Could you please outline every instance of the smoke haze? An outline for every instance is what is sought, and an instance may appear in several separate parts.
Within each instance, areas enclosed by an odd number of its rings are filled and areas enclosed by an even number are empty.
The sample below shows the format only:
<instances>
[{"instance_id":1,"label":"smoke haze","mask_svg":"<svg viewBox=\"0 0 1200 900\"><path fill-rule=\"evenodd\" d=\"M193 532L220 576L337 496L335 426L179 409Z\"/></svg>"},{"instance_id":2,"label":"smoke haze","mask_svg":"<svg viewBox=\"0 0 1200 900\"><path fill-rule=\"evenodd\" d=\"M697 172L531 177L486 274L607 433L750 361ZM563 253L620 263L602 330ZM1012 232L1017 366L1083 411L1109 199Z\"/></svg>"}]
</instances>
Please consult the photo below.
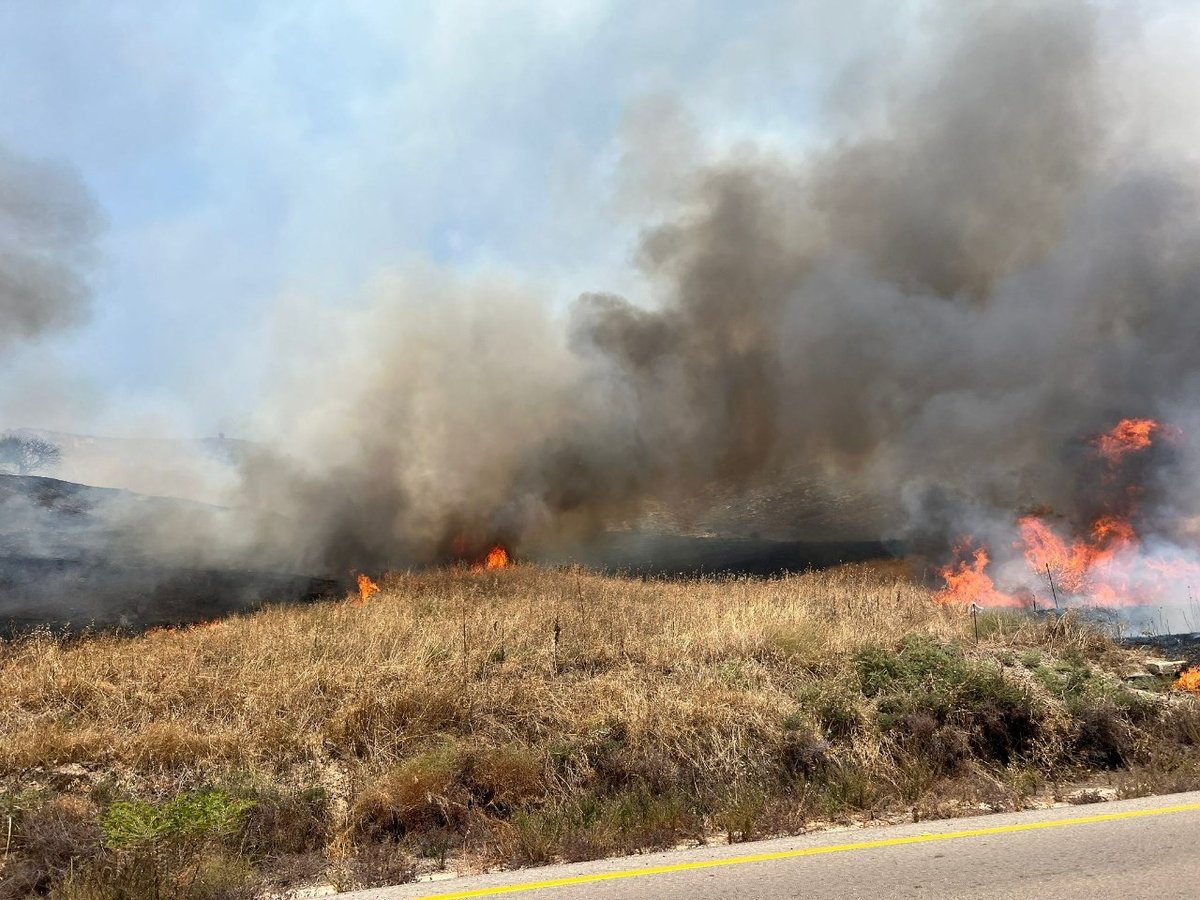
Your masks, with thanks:
<instances>
[{"instance_id":1,"label":"smoke haze","mask_svg":"<svg viewBox=\"0 0 1200 900\"><path fill-rule=\"evenodd\" d=\"M57 164L33 160L19 155L0 143L0 352L20 340L34 338L80 321L87 312L90 294L87 276L93 258L102 215L75 172Z\"/></svg>"},{"instance_id":2,"label":"smoke haze","mask_svg":"<svg viewBox=\"0 0 1200 900\"><path fill-rule=\"evenodd\" d=\"M980 531L1035 504L1081 518L1094 501L1076 476L1086 439L1128 415L1162 416L1189 427L1197 422L1200 256L1195 162L1154 146L1138 88L1154 84L1154 62L1139 55L1138 32L1106 8L1073 2L936 4L925 18L920 57L895 64L876 102L829 110L839 133L801 155L743 145L714 164L674 120L666 144L654 140L655 116L630 121L639 172L673 171L663 196L637 205L665 210L644 228L634 257L644 292L631 299L597 289L563 308L535 286L485 274L462 278L419 264L377 281L363 310L335 315L288 302L281 307L277 338L291 359L262 417L277 440L245 468L247 490L272 524L259 532L263 547L288 547L306 564L336 567L400 564L437 558L457 535L478 546L500 538L520 548L665 512L685 529L707 499L814 480L848 490L860 508L842 510L880 535L946 543L965 527ZM1194 453L1183 447L1154 476L1180 480L1200 469Z\"/></svg>"}]
</instances>

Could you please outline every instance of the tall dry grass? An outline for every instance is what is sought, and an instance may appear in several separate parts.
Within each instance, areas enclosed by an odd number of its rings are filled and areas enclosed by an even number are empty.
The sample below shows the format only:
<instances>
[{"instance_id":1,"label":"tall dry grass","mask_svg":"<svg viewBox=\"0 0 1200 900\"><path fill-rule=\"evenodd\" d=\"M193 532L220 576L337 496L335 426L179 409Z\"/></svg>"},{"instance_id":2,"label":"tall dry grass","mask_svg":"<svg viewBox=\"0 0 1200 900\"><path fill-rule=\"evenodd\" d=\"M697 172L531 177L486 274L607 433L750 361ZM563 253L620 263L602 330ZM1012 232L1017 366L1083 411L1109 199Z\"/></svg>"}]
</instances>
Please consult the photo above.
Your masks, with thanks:
<instances>
[{"instance_id":1,"label":"tall dry grass","mask_svg":"<svg viewBox=\"0 0 1200 900\"><path fill-rule=\"evenodd\" d=\"M436 733L467 733L488 741L538 740L616 718L636 732L654 733L659 741L694 741L697 723L729 722L719 746L696 747L714 761L740 759L746 734L790 710L793 690L808 676L843 664L847 654L864 645L888 645L917 630L948 638L963 634L962 614L931 603L928 593L907 580L860 566L770 580L738 579L647 581L520 567L478 574L459 569L388 577L371 601L275 608L210 624L131 637L100 635L67 641L39 635L6 647L0 663L0 773L74 762L101 763L146 772L175 767L252 766L276 772L341 751L387 764Z\"/></svg>"},{"instance_id":2,"label":"tall dry grass","mask_svg":"<svg viewBox=\"0 0 1200 900\"><path fill-rule=\"evenodd\" d=\"M1064 767L1123 766L1142 759L1154 734L1183 746L1200 737L1197 723L1123 689L1111 674L1128 656L1073 617L1037 619L1006 613L983 616L979 644L963 611L939 605L897 566L858 565L773 579L644 580L524 566L480 573L457 569L387 576L371 600L273 608L208 624L135 636L93 635L65 640L39 634L0 646L0 806L18 823L16 845L26 876L48 885L60 876L31 867L37 851L20 843L45 820L81 833L119 808L154 818L155 803L190 808L189 795L248 812L234 844L226 831L211 840L219 855L187 872L271 871L281 858L320 857L300 867L345 885L378 883L415 871L414 855L441 862L449 852L520 864L658 847L720 831L735 839L806 828L811 822L907 809L915 816L1018 805ZM92 842L93 867L71 875L102 885L143 872L146 857Z\"/></svg>"}]
</instances>

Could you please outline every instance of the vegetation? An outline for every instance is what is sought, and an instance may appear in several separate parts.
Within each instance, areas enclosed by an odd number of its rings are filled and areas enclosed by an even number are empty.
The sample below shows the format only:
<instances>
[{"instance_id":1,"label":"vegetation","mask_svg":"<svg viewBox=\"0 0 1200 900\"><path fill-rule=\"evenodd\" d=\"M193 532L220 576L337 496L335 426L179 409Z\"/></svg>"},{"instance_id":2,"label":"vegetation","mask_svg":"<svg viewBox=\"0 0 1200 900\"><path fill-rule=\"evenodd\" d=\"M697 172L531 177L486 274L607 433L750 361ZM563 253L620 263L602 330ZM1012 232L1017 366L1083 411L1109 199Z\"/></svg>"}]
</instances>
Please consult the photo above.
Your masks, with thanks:
<instances>
[{"instance_id":1,"label":"vegetation","mask_svg":"<svg viewBox=\"0 0 1200 900\"><path fill-rule=\"evenodd\" d=\"M952 816L1042 803L1081 781L1102 779L1122 795L1200 785L1193 750L1200 737L1200 712L1190 696L1131 689L1118 676L1131 657L1076 617L981 614L978 644L969 620L896 571L862 565L777 579L638 580L519 566L492 572L453 570L389 576L370 600L276 609L184 629L60 639L39 633L0 647L0 834L8 834L0 896L237 898L324 880L343 888L400 882L453 861L459 866L527 865L722 839L738 841L855 820Z\"/></svg>"},{"instance_id":2,"label":"vegetation","mask_svg":"<svg viewBox=\"0 0 1200 900\"><path fill-rule=\"evenodd\" d=\"M53 443L33 435L25 435L14 432L8 432L0 435L0 472L7 474L29 475L34 473L51 471L62 462L62 449Z\"/></svg>"}]
</instances>

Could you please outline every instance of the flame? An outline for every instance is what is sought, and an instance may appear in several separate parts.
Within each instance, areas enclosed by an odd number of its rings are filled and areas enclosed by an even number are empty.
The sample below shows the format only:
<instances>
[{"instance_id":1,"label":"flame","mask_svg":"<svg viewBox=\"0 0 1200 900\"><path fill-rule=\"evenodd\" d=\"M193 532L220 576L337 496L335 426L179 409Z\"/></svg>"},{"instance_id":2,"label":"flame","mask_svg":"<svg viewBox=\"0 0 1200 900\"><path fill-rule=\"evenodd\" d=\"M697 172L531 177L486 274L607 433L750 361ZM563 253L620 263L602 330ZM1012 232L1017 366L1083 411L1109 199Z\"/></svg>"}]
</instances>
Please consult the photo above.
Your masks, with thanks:
<instances>
[{"instance_id":1,"label":"flame","mask_svg":"<svg viewBox=\"0 0 1200 900\"><path fill-rule=\"evenodd\" d=\"M474 573L485 571L502 569L511 565L511 559L506 549L497 543L481 561L471 565L470 571Z\"/></svg>"},{"instance_id":2,"label":"flame","mask_svg":"<svg viewBox=\"0 0 1200 900\"><path fill-rule=\"evenodd\" d=\"M1069 544L1053 531L1042 517L1030 515L1019 520L1019 529L1024 556L1033 572L1040 575L1048 572L1060 589L1073 594L1088 594L1089 587L1098 589L1112 579L1119 558L1138 549L1139 543L1135 530L1129 520L1113 515L1103 516L1092 523L1088 538L1075 540Z\"/></svg>"},{"instance_id":3,"label":"flame","mask_svg":"<svg viewBox=\"0 0 1200 900\"><path fill-rule=\"evenodd\" d=\"M509 553L501 545L495 545L489 552L484 563L484 568L488 570L506 568L510 563Z\"/></svg>"},{"instance_id":4,"label":"flame","mask_svg":"<svg viewBox=\"0 0 1200 900\"><path fill-rule=\"evenodd\" d=\"M1029 586L1035 586L1047 605L1061 598L1077 598L1101 606L1157 602L1170 598L1186 581L1200 578L1200 565L1183 559L1145 558L1134 523L1139 488L1132 484L1110 503L1110 509L1090 522L1080 537L1064 538L1043 513L1025 515L1017 520L1017 538L1013 548L1021 552L1029 569L1023 577L1016 576L1028 601L1039 603ZM987 570L992 557L984 546L972 552L969 539L955 548L955 562L939 570L946 587L935 596L941 602L1002 606L1020 605L1021 592L1011 594L997 588ZM1091 442L1099 456L1109 464L1109 474L1100 476L1103 484L1111 484L1122 461L1130 454L1143 451L1153 444L1156 434L1175 441L1183 434L1172 426L1163 426L1151 419L1127 419ZM1006 567L1006 576L1014 574Z\"/></svg>"},{"instance_id":5,"label":"flame","mask_svg":"<svg viewBox=\"0 0 1200 900\"><path fill-rule=\"evenodd\" d=\"M1186 691L1194 693L1200 693L1200 666L1194 666L1182 672L1174 683L1173 687L1178 690Z\"/></svg>"},{"instance_id":6,"label":"flame","mask_svg":"<svg viewBox=\"0 0 1200 900\"><path fill-rule=\"evenodd\" d=\"M1161 425L1153 419L1122 419L1112 430L1095 438L1092 442L1100 456L1113 466L1119 465L1127 454L1144 451L1152 445L1153 435L1161 429Z\"/></svg>"},{"instance_id":7,"label":"flame","mask_svg":"<svg viewBox=\"0 0 1200 900\"><path fill-rule=\"evenodd\" d=\"M968 537L956 549L956 555L960 557L956 562L939 570L947 586L933 597L938 603L956 603L967 605L974 603L980 606L1019 606L1018 599L997 590L992 578L985 572L991 559L985 547L971 548L971 542Z\"/></svg>"},{"instance_id":8,"label":"flame","mask_svg":"<svg viewBox=\"0 0 1200 900\"><path fill-rule=\"evenodd\" d=\"M364 574L357 575L358 603L362 604L367 602L371 596L380 591L380 587L368 576Z\"/></svg>"}]
</instances>

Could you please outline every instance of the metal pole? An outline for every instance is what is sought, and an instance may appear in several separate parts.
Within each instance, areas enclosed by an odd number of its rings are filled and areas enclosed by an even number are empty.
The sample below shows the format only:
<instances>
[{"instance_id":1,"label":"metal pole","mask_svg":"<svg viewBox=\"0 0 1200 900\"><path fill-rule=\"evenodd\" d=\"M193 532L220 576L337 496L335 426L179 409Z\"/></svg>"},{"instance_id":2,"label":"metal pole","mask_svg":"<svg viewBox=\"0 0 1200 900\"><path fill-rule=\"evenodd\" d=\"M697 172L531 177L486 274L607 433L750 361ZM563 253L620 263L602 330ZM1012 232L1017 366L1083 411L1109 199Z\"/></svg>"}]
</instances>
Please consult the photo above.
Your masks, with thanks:
<instances>
[{"instance_id":1,"label":"metal pole","mask_svg":"<svg viewBox=\"0 0 1200 900\"><path fill-rule=\"evenodd\" d=\"M1053 598L1055 607L1056 611L1059 607L1056 589L1054 583L1048 562L1046 564L1046 571Z\"/></svg>"}]
</instances>

